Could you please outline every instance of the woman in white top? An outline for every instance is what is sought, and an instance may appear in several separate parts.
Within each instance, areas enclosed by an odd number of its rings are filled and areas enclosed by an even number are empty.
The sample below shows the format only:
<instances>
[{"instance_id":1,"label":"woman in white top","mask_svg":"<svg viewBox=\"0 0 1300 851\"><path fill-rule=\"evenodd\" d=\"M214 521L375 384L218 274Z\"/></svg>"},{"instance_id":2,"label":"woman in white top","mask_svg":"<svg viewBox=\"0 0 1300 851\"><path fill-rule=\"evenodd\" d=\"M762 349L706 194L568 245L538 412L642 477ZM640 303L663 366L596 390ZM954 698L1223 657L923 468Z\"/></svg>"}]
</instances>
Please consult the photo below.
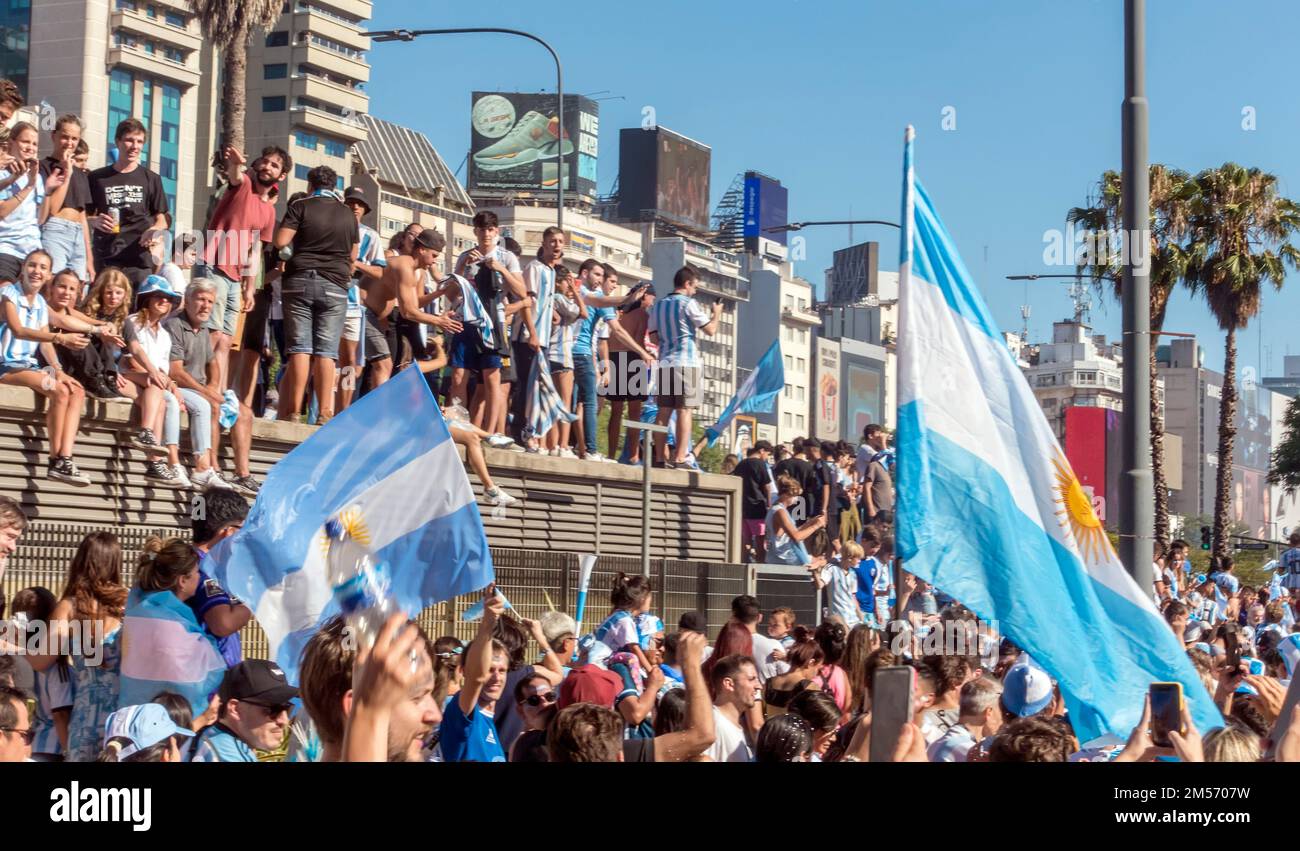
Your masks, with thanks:
<instances>
[{"instance_id":1,"label":"woman in white top","mask_svg":"<svg viewBox=\"0 0 1300 851\"><path fill-rule=\"evenodd\" d=\"M14 282L19 278L25 258L32 252L42 248L41 226L49 215L49 195L61 187L69 176L61 170L53 170L46 179L41 179L38 156L39 135L35 126L27 122L17 122L10 131L8 148L0 155L0 284Z\"/></svg>"},{"instance_id":2,"label":"woman in white top","mask_svg":"<svg viewBox=\"0 0 1300 851\"><path fill-rule=\"evenodd\" d=\"M811 565L815 560L807 554L802 542L825 526L825 515L819 515L796 527L789 511L802 494L802 488L796 480L786 474L777 478L777 502L769 509L766 519L766 526L768 539L766 562L772 564Z\"/></svg>"},{"instance_id":3,"label":"woman in white top","mask_svg":"<svg viewBox=\"0 0 1300 851\"><path fill-rule=\"evenodd\" d=\"M143 282L137 297L138 311L125 320L123 331L128 357L124 358L122 376L139 388L137 403L140 409L141 431L130 441L149 455L146 478L159 486L189 489L192 485L179 458L180 406L176 383L169 378L171 337L161 323L180 304L182 297L163 276L151 275Z\"/></svg>"}]
</instances>

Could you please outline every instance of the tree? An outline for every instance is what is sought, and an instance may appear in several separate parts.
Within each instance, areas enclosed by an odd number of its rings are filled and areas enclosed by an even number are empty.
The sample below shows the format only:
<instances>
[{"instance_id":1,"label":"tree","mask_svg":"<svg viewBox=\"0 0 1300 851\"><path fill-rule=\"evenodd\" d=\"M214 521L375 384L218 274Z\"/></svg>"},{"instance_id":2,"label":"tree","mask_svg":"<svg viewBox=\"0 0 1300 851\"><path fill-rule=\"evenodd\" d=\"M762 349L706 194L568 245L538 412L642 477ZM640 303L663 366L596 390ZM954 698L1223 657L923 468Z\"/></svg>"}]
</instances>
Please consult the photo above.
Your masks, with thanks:
<instances>
[{"instance_id":1,"label":"tree","mask_svg":"<svg viewBox=\"0 0 1300 851\"><path fill-rule=\"evenodd\" d=\"M1265 282L1279 290L1284 282L1286 267L1300 268L1300 251L1288 241L1300 230L1300 206L1279 194L1276 176L1229 162L1219 168L1203 170L1195 178L1197 193L1191 218L1194 260L1188 276L1197 290L1203 294L1218 325L1225 333L1224 379L1221 396L1214 518L1214 555L1221 558L1230 554L1229 523L1237 409L1236 360L1236 335L1258 313Z\"/></svg>"},{"instance_id":2,"label":"tree","mask_svg":"<svg viewBox=\"0 0 1300 851\"><path fill-rule=\"evenodd\" d=\"M191 5L198 19L205 38L222 53L223 65L221 101L222 123L222 143L243 152L245 143L246 85L248 48L254 31L269 29L278 19L284 5L282 0L191 0Z\"/></svg>"},{"instance_id":3,"label":"tree","mask_svg":"<svg viewBox=\"0 0 1300 851\"><path fill-rule=\"evenodd\" d=\"M1300 489L1300 397L1296 397L1288 405L1283 422L1285 436L1272 455L1268 480L1271 485L1281 485L1289 495Z\"/></svg>"},{"instance_id":4,"label":"tree","mask_svg":"<svg viewBox=\"0 0 1300 851\"><path fill-rule=\"evenodd\" d=\"M1189 173L1160 164L1151 164L1149 173L1150 227L1150 330L1153 334L1149 367L1151 456L1155 497L1155 535L1158 552L1167 549L1170 539L1168 488L1164 467L1163 422L1159 414L1154 335L1162 330L1170 296L1180 281L1184 281L1189 266L1188 217L1197 188ZM1114 250L1112 235L1122 231L1122 179L1119 172L1109 170L1103 174L1098 184L1096 197L1089 200L1089 206L1070 209L1066 219L1071 225L1083 225L1089 250L1077 267L1099 287L1109 286L1117 299L1122 296L1123 254Z\"/></svg>"}]
</instances>

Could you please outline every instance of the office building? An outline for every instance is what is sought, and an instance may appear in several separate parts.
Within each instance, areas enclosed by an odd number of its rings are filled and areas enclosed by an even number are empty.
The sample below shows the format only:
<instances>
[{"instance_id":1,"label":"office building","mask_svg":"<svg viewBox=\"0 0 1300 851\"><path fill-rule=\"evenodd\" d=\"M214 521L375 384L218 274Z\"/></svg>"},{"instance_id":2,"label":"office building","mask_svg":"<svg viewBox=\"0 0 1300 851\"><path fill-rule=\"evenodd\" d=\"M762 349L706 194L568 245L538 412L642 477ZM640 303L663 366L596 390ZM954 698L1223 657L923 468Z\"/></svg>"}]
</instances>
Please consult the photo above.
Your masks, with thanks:
<instances>
[{"instance_id":1,"label":"office building","mask_svg":"<svg viewBox=\"0 0 1300 851\"><path fill-rule=\"evenodd\" d=\"M817 312L812 284L794 275L792 265L752 253L740 254L742 272L750 282L750 300L737 302L737 324L745 331L738 336L737 351L738 380L742 381L755 367L775 339L780 341L786 383L771 413L754 415L757 421L756 438L780 443L812 435L811 408L814 395L812 378L815 368L813 357L815 331L821 324L821 318Z\"/></svg>"}]
</instances>

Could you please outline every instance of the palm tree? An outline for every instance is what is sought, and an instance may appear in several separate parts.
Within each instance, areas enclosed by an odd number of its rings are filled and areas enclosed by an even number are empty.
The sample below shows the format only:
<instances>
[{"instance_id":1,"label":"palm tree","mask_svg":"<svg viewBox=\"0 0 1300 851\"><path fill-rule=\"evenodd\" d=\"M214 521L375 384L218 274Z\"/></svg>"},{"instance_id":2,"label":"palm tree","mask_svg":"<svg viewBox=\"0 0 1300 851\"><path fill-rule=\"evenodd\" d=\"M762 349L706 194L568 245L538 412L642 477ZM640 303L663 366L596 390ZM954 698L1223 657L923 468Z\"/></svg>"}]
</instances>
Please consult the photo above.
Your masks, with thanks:
<instances>
[{"instance_id":1,"label":"palm tree","mask_svg":"<svg viewBox=\"0 0 1300 851\"><path fill-rule=\"evenodd\" d=\"M284 5L283 0L191 0L191 5L198 19L205 38L222 52L223 66L221 101L223 146L229 145L243 152L245 141L245 130L247 53L254 31L269 29L278 19Z\"/></svg>"},{"instance_id":2,"label":"palm tree","mask_svg":"<svg viewBox=\"0 0 1300 851\"><path fill-rule=\"evenodd\" d=\"M1170 296L1180 281L1185 279L1190 259L1188 248L1188 215L1197 188L1187 172L1153 163L1150 167L1150 331L1155 334L1162 330ZM1109 285L1117 299L1122 295L1123 262L1121 253L1096 248L1110 245L1109 235L1122 230L1122 181L1120 173L1109 169L1099 180L1096 197L1089 200L1089 206L1070 209L1066 220L1073 225L1082 225L1093 249L1078 265L1081 274L1088 274L1096 286ZM1170 539L1168 488L1164 468L1163 421L1159 414L1155 349L1153 343L1150 360L1150 413L1151 455L1155 497L1155 534L1158 550L1167 549Z\"/></svg>"},{"instance_id":3,"label":"palm tree","mask_svg":"<svg viewBox=\"0 0 1300 851\"><path fill-rule=\"evenodd\" d=\"M1263 284L1270 283L1276 290L1282 286L1287 266L1300 269L1300 251L1288 241L1300 231L1300 206L1279 194L1276 176L1228 162L1219 168L1204 170L1195 177L1197 197L1191 218L1192 238L1197 247L1189 279L1204 296L1219 326L1226 333L1224 375L1221 399L1213 535L1214 557L1229 556L1229 520L1237 407L1236 368L1236 334L1259 312Z\"/></svg>"}]
</instances>

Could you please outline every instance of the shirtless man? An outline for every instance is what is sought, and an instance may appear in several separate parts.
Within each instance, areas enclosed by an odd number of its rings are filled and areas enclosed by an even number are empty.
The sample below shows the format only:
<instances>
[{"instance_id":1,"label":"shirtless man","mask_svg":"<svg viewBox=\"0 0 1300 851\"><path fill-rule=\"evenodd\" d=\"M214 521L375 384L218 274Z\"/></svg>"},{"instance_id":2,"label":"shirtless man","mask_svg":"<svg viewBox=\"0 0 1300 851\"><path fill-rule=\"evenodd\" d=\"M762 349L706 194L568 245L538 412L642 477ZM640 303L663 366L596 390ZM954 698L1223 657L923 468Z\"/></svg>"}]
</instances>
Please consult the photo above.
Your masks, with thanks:
<instances>
[{"instance_id":1,"label":"shirtless man","mask_svg":"<svg viewBox=\"0 0 1300 851\"><path fill-rule=\"evenodd\" d=\"M404 319L429 325L442 331L459 332L464 326L450 313L440 316L426 313L420 308L438 295L421 293L419 285L425 271L435 266L445 246L445 238L437 231L428 228L415 237L411 254L392 257L381 279L367 283L363 278L366 363L370 370L372 387L378 387L392 376L396 341L394 307Z\"/></svg>"},{"instance_id":2,"label":"shirtless man","mask_svg":"<svg viewBox=\"0 0 1300 851\"><path fill-rule=\"evenodd\" d=\"M606 395L611 404L607 435L610 458L619 458L619 442L625 402L629 419L639 421L644 401L650 397L650 354L643 348L649 311L655 300L655 292L652 286L640 284L620 307L621 313L610 325L611 337L608 344L610 352L611 385ZM636 464L639 459L638 431L627 429L628 441L629 463Z\"/></svg>"}]
</instances>

